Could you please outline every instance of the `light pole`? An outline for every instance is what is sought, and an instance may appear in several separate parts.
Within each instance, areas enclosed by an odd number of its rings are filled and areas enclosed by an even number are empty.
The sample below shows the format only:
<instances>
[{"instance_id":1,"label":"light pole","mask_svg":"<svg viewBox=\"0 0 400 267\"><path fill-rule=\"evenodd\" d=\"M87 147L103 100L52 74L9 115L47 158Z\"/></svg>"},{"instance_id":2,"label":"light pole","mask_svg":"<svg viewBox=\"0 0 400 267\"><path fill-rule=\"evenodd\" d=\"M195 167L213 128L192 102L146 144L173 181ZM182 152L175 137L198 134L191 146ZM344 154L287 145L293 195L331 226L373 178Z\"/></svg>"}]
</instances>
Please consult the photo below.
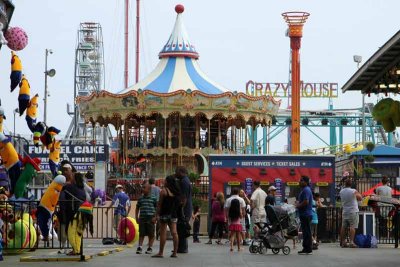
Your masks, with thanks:
<instances>
[{"instance_id":1,"label":"light pole","mask_svg":"<svg viewBox=\"0 0 400 267\"><path fill-rule=\"evenodd\" d=\"M44 99L44 118L43 120L46 125L47 115L47 99L48 95L47 86L47 76L53 77L56 73L55 69L52 69L48 70L47 67L48 54L50 53L51 54L53 53L52 49L45 49L45 83Z\"/></svg>"},{"instance_id":2,"label":"light pole","mask_svg":"<svg viewBox=\"0 0 400 267\"><path fill-rule=\"evenodd\" d=\"M13 130L13 145L15 146L16 129L16 114L19 114L19 109L17 108L13 110L14 119Z\"/></svg>"},{"instance_id":3,"label":"light pole","mask_svg":"<svg viewBox=\"0 0 400 267\"><path fill-rule=\"evenodd\" d=\"M366 137L366 133L365 116L365 94L366 93L362 92L362 145L365 146ZM353 60L356 64L357 62L357 69L359 69L360 65L360 64L362 61L362 56L356 55L353 56Z\"/></svg>"}]
</instances>

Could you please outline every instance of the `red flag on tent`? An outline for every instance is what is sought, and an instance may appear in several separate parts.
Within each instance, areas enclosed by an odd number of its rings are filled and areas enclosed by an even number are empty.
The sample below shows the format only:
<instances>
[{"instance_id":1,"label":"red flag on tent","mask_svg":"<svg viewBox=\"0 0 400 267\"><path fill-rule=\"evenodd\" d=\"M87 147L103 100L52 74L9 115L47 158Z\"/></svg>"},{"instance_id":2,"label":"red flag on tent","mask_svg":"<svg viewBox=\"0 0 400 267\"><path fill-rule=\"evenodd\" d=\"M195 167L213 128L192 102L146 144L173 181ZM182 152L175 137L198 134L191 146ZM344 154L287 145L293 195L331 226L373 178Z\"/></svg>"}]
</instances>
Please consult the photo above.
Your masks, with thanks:
<instances>
[{"instance_id":1,"label":"red flag on tent","mask_svg":"<svg viewBox=\"0 0 400 267\"><path fill-rule=\"evenodd\" d=\"M377 184L373 187L366 191L362 193L362 196L369 196L376 193L373 191L380 186L382 186L382 183L379 183ZM400 195L400 191L393 189L392 190L392 196L398 196Z\"/></svg>"}]
</instances>

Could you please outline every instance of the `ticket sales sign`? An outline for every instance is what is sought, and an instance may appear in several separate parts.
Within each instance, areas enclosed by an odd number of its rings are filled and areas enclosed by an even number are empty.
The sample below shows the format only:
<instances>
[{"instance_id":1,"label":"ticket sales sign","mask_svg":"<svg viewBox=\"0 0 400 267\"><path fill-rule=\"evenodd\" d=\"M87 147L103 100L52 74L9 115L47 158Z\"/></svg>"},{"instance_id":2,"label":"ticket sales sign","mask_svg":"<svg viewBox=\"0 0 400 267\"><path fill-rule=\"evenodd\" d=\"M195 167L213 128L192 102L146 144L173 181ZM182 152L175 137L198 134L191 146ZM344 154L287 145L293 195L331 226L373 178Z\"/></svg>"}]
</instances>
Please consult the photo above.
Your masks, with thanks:
<instances>
[{"instance_id":1,"label":"ticket sales sign","mask_svg":"<svg viewBox=\"0 0 400 267\"><path fill-rule=\"evenodd\" d=\"M246 94L252 96L262 96L267 95L280 98L288 97L290 93L290 87L288 83L274 82L261 83L250 80L246 84ZM306 98L338 98L338 83L318 82L305 82L301 81L300 86L301 97Z\"/></svg>"},{"instance_id":2,"label":"ticket sales sign","mask_svg":"<svg viewBox=\"0 0 400 267\"><path fill-rule=\"evenodd\" d=\"M77 171L84 172L91 170L93 171L96 162L102 161L107 162L109 158L109 145L94 145L86 144L84 145L62 145L60 152L60 162L63 160L69 160L77 170ZM50 151L46 149L42 149L41 147L36 147L32 145L25 149L32 158L40 158L41 162L41 170L46 171L50 170L48 162L49 162L49 155Z\"/></svg>"}]
</instances>

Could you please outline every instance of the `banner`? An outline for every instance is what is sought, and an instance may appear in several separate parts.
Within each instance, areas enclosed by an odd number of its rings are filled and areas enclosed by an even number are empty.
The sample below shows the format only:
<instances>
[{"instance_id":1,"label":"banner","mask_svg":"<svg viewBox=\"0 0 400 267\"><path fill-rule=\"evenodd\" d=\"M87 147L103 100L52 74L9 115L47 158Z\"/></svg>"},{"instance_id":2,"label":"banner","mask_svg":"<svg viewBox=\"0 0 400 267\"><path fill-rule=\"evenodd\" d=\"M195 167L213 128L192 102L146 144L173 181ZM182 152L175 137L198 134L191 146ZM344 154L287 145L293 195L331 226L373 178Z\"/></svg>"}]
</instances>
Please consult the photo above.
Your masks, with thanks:
<instances>
[{"instance_id":1,"label":"banner","mask_svg":"<svg viewBox=\"0 0 400 267\"><path fill-rule=\"evenodd\" d=\"M109 158L109 145L91 145L87 144L85 145L61 145L60 154L60 162L63 160L69 160L77 170L77 171L81 172L94 171L95 163L100 161L104 162L108 162ZM41 167L40 165L42 171L50 171L49 164L48 165L50 151L46 149L42 149L41 147L36 147L32 145L25 147L25 149L31 158L40 158L41 162Z\"/></svg>"}]
</instances>

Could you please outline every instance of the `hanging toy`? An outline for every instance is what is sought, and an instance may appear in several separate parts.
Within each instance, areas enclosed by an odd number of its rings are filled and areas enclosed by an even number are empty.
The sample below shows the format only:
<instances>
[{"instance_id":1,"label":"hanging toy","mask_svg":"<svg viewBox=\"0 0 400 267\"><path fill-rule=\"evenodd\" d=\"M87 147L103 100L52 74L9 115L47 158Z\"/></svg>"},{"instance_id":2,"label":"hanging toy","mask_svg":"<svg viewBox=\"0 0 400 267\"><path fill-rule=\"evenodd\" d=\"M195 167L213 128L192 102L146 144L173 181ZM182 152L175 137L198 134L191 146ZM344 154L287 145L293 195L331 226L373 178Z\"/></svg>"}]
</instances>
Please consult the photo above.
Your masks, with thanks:
<instances>
[{"instance_id":1,"label":"hanging toy","mask_svg":"<svg viewBox=\"0 0 400 267\"><path fill-rule=\"evenodd\" d=\"M37 211L37 222L44 240L48 239L50 229L49 228L50 221L57 205L62 188L66 182L66 177L62 175L57 175L48 187L44 193L40 201Z\"/></svg>"},{"instance_id":2,"label":"hanging toy","mask_svg":"<svg viewBox=\"0 0 400 267\"><path fill-rule=\"evenodd\" d=\"M56 175L57 177L57 173L59 165L60 158L61 142L62 144L61 140L59 141L54 141L54 142L50 144L49 149L50 149L49 160L49 164L51 172L55 178Z\"/></svg>"},{"instance_id":3,"label":"hanging toy","mask_svg":"<svg viewBox=\"0 0 400 267\"><path fill-rule=\"evenodd\" d=\"M44 122L39 122L34 126L33 139L33 143L37 148L40 144L41 141L42 145L42 146L48 148L49 145L53 142L56 135L60 133L60 130L52 126L48 127L46 125Z\"/></svg>"},{"instance_id":4,"label":"hanging toy","mask_svg":"<svg viewBox=\"0 0 400 267\"><path fill-rule=\"evenodd\" d=\"M34 132L37 118L37 112L38 106L39 96L37 93L30 101L27 107L26 116L25 118L28 126L32 133Z\"/></svg>"},{"instance_id":5,"label":"hanging toy","mask_svg":"<svg viewBox=\"0 0 400 267\"><path fill-rule=\"evenodd\" d=\"M6 118L4 111L4 110L0 105L0 133L3 133L3 122Z\"/></svg>"},{"instance_id":6,"label":"hanging toy","mask_svg":"<svg viewBox=\"0 0 400 267\"><path fill-rule=\"evenodd\" d=\"M16 27L9 27L4 36L8 43L7 45L11 50L18 51L22 50L27 46L28 42L28 37L26 33L22 28Z\"/></svg>"},{"instance_id":7,"label":"hanging toy","mask_svg":"<svg viewBox=\"0 0 400 267\"><path fill-rule=\"evenodd\" d=\"M39 158L33 158L33 159L28 156L26 156L22 161L22 166L23 164L24 168L19 178L18 178L14 192L16 200L17 199L23 197L25 193L26 189L28 185L32 180L32 179L36 174L37 171L40 171L40 164L41 162Z\"/></svg>"},{"instance_id":8,"label":"hanging toy","mask_svg":"<svg viewBox=\"0 0 400 267\"><path fill-rule=\"evenodd\" d=\"M84 232L86 228L87 224L89 224L89 231L93 236L93 206L89 202L85 201L79 208L77 213L74 216L68 227L68 240L71 245L73 250L70 255L79 255L81 248L81 240L83 237Z\"/></svg>"},{"instance_id":9,"label":"hanging toy","mask_svg":"<svg viewBox=\"0 0 400 267\"><path fill-rule=\"evenodd\" d=\"M3 33L3 29L4 27L3 23L0 22L0 43L3 45L7 45L8 43L8 42L5 38Z\"/></svg>"},{"instance_id":10,"label":"hanging toy","mask_svg":"<svg viewBox=\"0 0 400 267\"><path fill-rule=\"evenodd\" d=\"M22 75L22 77L21 81L19 85L20 89L18 98L19 106L19 113L21 117L27 108L29 104L30 98L30 85L28 81L25 77L25 75Z\"/></svg>"},{"instance_id":11,"label":"hanging toy","mask_svg":"<svg viewBox=\"0 0 400 267\"><path fill-rule=\"evenodd\" d=\"M2 133L0 133L0 155L2 159L4 165L8 172L9 177L11 185L10 191L12 195L13 194L18 178L20 177L21 171L20 166L21 168L21 163L19 159L19 157L14 147L11 142L11 138L6 136Z\"/></svg>"},{"instance_id":12,"label":"hanging toy","mask_svg":"<svg viewBox=\"0 0 400 267\"><path fill-rule=\"evenodd\" d=\"M22 77L22 65L21 61L17 55L14 51L11 51L12 56L11 61L11 73L10 77L11 83L10 88L12 93L14 90L20 82Z\"/></svg>"}]
</instances>

